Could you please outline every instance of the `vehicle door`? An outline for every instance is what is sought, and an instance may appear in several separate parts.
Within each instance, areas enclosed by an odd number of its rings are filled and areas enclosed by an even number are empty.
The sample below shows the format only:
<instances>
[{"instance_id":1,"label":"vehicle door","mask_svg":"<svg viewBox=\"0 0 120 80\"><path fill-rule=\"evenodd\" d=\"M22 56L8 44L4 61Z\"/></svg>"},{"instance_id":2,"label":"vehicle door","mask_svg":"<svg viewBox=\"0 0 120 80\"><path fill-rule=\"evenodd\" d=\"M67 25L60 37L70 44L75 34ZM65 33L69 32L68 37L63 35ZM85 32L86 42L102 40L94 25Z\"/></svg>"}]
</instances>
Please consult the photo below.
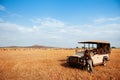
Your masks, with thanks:
<instances>
[{"instance_id":1,"label":"vehicle door","mask_svg":"<svg viewBox=\"0 0 120 80\"><path fill-rule=\"evenodd\" d=\"M96 54L92 56L91 57L93 61L93 65L96 65L102 63L102 58L103 60L102 55L98 54Z\"/></svg>"}]
</instances>

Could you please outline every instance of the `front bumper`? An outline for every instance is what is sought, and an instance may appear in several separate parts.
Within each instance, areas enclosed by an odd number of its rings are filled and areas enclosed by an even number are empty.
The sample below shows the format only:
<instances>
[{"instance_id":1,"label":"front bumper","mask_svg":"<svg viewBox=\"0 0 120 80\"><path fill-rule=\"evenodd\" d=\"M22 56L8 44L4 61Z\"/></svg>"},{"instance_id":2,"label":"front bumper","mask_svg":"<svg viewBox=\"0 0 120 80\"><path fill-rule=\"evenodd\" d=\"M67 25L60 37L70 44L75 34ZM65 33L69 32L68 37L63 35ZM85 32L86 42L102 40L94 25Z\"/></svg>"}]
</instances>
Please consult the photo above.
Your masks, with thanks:
<instances>
[{"instance_id":1,"label":"front bumper","mask_svg":"<svg viewBox=\"0 0 120 80\"><path fill-rule=\"evenodd\" d=\"M71 57L67 59L67 63L70 65L77 66L85 66L86 65L86 61L84 59L77 57Z\"/></svg>"}]
</instances>

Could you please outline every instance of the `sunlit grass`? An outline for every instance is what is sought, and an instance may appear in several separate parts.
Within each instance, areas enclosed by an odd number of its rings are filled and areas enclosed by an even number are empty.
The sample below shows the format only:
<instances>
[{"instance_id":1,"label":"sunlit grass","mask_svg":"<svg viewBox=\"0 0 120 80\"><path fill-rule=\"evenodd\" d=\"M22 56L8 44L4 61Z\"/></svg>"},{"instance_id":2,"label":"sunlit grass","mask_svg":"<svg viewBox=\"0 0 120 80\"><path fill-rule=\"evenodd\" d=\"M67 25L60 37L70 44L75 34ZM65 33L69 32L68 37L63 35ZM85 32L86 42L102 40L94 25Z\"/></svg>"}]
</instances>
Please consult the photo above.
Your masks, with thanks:
<instances>
[{"instance_id":1,"label":"sunlit grass","mask_svg":"<svg viewBox=\"0 0 120 80\"><path fill-rule=\"evenodd\" d=\"M0 80L120 80L120 76L119 78L120 72L120 63L119 65L120 59L120 49L116 49L112 50L111 57L110 55L110 60L105 67L103 66L98 66L94 67L95 71L94 74L91 75L89 72L81 70L82 69L77 68L73 68L69 67L66 63L66 60L67 56L73 55L75 52L75 51L71 49L72 50L58 49L33 49L23 48L20 48L16 49L8 49L6 50L0 49Z\"/></svg>"}]
</instances>

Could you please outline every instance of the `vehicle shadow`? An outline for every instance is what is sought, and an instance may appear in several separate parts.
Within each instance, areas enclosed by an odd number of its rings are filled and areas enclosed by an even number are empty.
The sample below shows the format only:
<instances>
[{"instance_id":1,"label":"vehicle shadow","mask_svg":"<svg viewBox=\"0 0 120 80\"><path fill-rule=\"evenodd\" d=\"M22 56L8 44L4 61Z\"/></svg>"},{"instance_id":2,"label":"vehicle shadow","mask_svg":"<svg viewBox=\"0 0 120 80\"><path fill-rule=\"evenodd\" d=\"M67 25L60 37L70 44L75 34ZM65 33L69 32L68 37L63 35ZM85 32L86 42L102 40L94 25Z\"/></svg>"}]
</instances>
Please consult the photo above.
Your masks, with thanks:
<instances>
[{"instance_id":1,"label":"vehicle shadow","mask_svg":"<svg viewBox=\"0 0 120 80\"><path fill-rule=\"evenodd\" d=\"M69 67L69 65L67 63L65 59L61 59L63 60L57 60L59 61L61 66L65 67Z\"/></svg>"},{"instance_id":2,"label":"vehicle shadow","mask_svg":"<svg viewBox=\"0 0 120 80\"><path fill-rule=\"evenodd\" d=\"M63 60L57 60L59 61L61 66L66 68L70 68L83 70L83 68L77 65L72 65L72 66L67 63L65 59L61 59Z\"/></svg>"}]
</instances>

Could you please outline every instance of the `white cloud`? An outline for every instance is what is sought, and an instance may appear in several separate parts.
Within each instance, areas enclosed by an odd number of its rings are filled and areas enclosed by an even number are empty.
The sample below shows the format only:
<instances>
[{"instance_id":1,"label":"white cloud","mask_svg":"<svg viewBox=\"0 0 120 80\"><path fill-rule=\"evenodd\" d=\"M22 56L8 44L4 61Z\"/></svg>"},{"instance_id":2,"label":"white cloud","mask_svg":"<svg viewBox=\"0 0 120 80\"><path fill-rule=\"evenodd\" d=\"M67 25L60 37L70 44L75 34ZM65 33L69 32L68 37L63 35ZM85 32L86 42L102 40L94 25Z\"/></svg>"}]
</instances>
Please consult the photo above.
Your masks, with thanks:
<instances>
[{"instance_id":1,"label":"white cloud","mask_svg":"<svg viewBox=\"0 0 120 80\"><path fill-rule=\"evenodd\" d=\"M117 17L113 18L109 18L106 20L111 21L120 21L120 17Z\"/></svg>"},{"instance_id":2,"label":"white cloud","mask_svg":"<svg viewBox=\"0 0 120 80\"><path fill-rule=\"evenodd\" d=\"M59 32L61 33L65 33L68 32L64 29L60 29Z\"/></svg>"},{"instance_id":3,"label":"white cloud","mask_svg":"<svg viewBox=\"0 0 120 80\"><path fill-rule=\"evenodd\" d=\"M24 26L8 22L3 22L5 23L0 23L0 35L1 33L0 40L0 46L4 46L19 45L23 45L21 46L26 45L27 46L28 45L32 45L36 43L38 39L39 42L39 38L42 38L38 35L41 33L39 28L35 26L31 27Z\"/></svg>"},{"instance_id":4,"label":"white cloud","mask_svg":"<svg viewBox=\"0 0 120 80\"><path fill-rule=\"evenodd\" d=\"M94 21L94 22L101 23L105 22L107 20L104 18L100 18L95 20Z\"/></svg>"},{"instance_id":5,"label":"white cloud","mask_svg":"<svg viewBox=\"0 0 120 80\"><path fill-rule=\"evenodd\" d=\"M26 33L38 31L36 30L40 29L35 26L31 27L22 26L17 24L16 24L8 22L2 22L4 23L0 23L0 29L4 31L9 31L18 32L16 31L21 32L22 32Z\"/></svg>"},{"instance_id":6,"label":"white cloud","mask_svg":"<svg viewBox=\"0 0 120 80\"><path fill-rule=\"evenodd\" d=\"M17 25L15 24L10 23L6 22L4 23L0 23L0 29L6 31L13 31L17 29Z\"/></svg>"},{"instance_id":7,"label":"white cloud","mask_svg":"<svg viewBox=\"0 0 120 80\"><path fill-rule=\"evenodd\" d=\"M37 23L34 23L34 26L24 26L8 22L0 23L0 35L1 33L0 40L2 41L1 44L8 44L4 42L7 40L8 42L12 36L12 41L14 41L9 43L13 44L11 43L16 42L16 44L27 44L32 45L37 43L40 44L42 43L43 45L46 44L46 45L48 44L52 46L52 45L62 47L74 47L73 45L77 43L77 41L92 40L96 40L98 39L103 40L110 41L114 44L116 45L115 41L116 42L120 43L120 37L119 39L120 29L120 23L116 23L98 24L92 24L75 25L69 25L59 20L49 18L41 19L40 18L37 20L33 20ZM63 25L57 23L62 22ZM117 18L117 19L113 18L116 20L120 20ZM60 28L58 25L61 25ZM61 27L61 26L65 25L63 26L65 27ZM47 20L48 22L48 23L46 22ZM5 38L6 40L4 40Z\"/></svg>"},{"instance_id":8,"label":"white cloud","mask_svg":"<svg viewBox=\"0 0 120 80\"><path fill-rule=\"evenodd\" d=\"M104 17L96 19L95 18L94 22L99 23L110 22L113 21L111 22L115 21L119 21L120 23L120 17L108 18L102 18Z\"/></svg>"},{"instance_id":9,"label":"white cloud","mask_svg":"<svg viewBox=\"0 0 120 80\"><path fill-rule=\"evenodd\" d=\"M34 29L33 28L29 28L21 27L16 28L20 31L25 33L26 32L34 32Z\"/></svg>"},{"instance_id":10,"label":"white cloud","mask_svg":"<svg viewBox=\"0 0 120 80\"><path fill-rule=\"evenodd\" d=\"M32 22L39 24L40 26L53 27L62 27L66 25L63 23L63 22L53 18L48 18L50 17L46 18L42 18L44 19L40 18L32 19Z\"/></svg>"},{"instance_id":11,"label":"white cloud","mask_svg":"<svg viewBox=\"0 0 120 80\"><path fill-rule=\"evenodd\" d=\"M85 30L81 31L83 30L80 28L82 26L77 27L77 28L73 26L71 27L73 28L66 28L67 33L69 34L76 35L76 36L82 34L82 32Z\"/></svg>"},{"instance_id":12,"label":"white cloud","mask_svg":"<svg viewBox=\"0 0 120 80\"><path fill-rule=\"evenodd\" d=\"M4 21L1 17L0 19L0 23L3 23Z\"/></svg>"},{"instance_id":13,"label":"white cloud","mask_svg":"<svg viewBox=\"0 0 120 80\"><path fill-rule=\"evenodd\" d=\"M6 8L2 5L0 5L0 11L4 11L5 9Z\"/></svg>"},{"instance_id":14,"label":"white cloud","mask_svg":"<svg viewBox=\"0 0 120 80\"><path fill-rule=\"evenodd\" d=\"M49 38L54 39L59 39L59 37L54 35L50 35L52 36L49 36Z\"/></svg>"}]
</instances>

